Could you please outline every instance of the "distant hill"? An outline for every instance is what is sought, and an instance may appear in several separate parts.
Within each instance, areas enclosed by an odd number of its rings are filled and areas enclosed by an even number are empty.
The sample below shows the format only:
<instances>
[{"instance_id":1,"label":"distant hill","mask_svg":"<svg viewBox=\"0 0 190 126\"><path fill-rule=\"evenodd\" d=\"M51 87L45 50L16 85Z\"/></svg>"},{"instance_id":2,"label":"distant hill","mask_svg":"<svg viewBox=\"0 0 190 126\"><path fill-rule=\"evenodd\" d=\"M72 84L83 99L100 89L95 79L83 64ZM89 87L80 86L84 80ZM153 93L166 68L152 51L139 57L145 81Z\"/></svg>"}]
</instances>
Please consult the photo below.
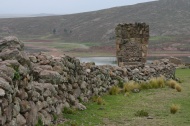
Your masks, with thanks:
<instances>
[{"instance_id":1,"label":"distant hill","mask_svg":"<svg viewBox=\"0 0 190 126\"><path fill-rule=\"evenodd\" d=\"M0 19L3 18L20 18L23 17L21 18L30 17L38 17L51 16L55 16L55 14L50 14L42 13L40 14L0 14Z\"/></svg>"},{"instance_id":2,"label":"distant hill","mask_svg":"<svg viewBox=\"0 0 190 126\"><path fill-rule=\"evenodd\" d=\"M105 42L105 43L114 41L114 31L115 27L118 23L137 22L145 22L150 25L150 35L153 36L181 36L181 35L185 36L190 34L190 0L159 0L161 1L156 1L127 6L118 7L97 11L76 14L59 16L38 17L24 18L0 19L0 36L11 35L16 35L19 37L29 37L29 38L42 36L45 37L58 37L66 41L79 42Z\"/></svg>"}]
</instances>

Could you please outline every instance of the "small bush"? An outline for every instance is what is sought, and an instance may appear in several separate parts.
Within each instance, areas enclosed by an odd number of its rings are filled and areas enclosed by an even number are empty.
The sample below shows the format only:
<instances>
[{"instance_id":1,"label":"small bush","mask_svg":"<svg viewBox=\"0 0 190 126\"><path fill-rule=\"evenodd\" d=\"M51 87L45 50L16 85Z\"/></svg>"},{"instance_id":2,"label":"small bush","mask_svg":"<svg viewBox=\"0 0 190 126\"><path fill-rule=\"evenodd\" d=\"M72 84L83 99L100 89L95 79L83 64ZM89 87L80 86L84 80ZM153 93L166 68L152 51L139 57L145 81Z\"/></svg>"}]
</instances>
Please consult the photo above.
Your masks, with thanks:
<instances>
[{"instance_id":1,"label":"small bush","mask_svg":"<svg viewBox=\"0 0 190 126\"><path fill-rule=\"evenodd\" d=\"M63 109L62 113L67 114L75 114L76 110L72 108L63 107L65 108Z\"/></svg>"},{"instance_id":2,"label":"small bush","mask_svg":"<svg viewBox=\"0 0 190 126\"><path fill-rule=\"evenodd\" d=\"M114 86L109 90L109 94L112 95L117 95L120 91L119 87L118 86Z\"/></svg>"},{"instance_id":3,"label":"small bush","mask_svg":"<svg viewBox=\"0 0 190 126\"><path fill-rule=\"evenodd\" d=\"M151 79L150 79L149 83L151 88L159 88L159 86L157 78L153 78Z\"/></svg>"},{"instance_id":4,"label":"small bush","mask_svg":"<svg viewBox=\"0 0 190 126\"><path fill-rule=\"evenodd\" d=\"M40 116L38 119L38 120L37 124L34 126L43 126L43 122Z\"/></svg>"},{"instance_id":5,"label":"small bush","mask_svg":"<svg viewBox=\"0 0 190 126\"><path fill-rule=\"evenodd\" d=\"M182 91L182 87L178 84L177 85L176 83L175 88L178 92L181 92Z\"/></svg>"},{"instance_id":6,"label":"small bush","mask_svg":"<svg viewBox=\"0 0 190 126\"><path fill-rule=\"evenodd\" d=\"M148 117L149 114L147 114L149 113L144 110L139 110L141 111L137 111L135 114L135 116L142 117Z\"/></svg>"},{"instance_id":7,"label":"small bush","mask_svg":"<svg viewBox=\"0 0 190 126\"><path fill-rule=\"evenodd\" d=\"M165 87L165 78L166 77L163 76L159 77L156 79L159 87L161 88Z\"/></svg>"},{"instance_id":8,"label":"small bush","mask_svg":"<svg viewBox=\"0 0 190 126\"><path fill-rule=\"evenodd\" d=\"M151 89L152 88L150 84L145 82L143 82L140 84L140 88L143 89Z\"/></svg>"},{"instance_id":9,"label":"small bush","mask_svg":"<svg viewBox=\"0 0 190 126\"><path fill-rule=\"evenodd\" d=\"M135 81L131 81L129 82L123 85L125 86L123 88L124 92L129 92L135 89L140 89L140 85L139 84L134 82Z\"/></svg>"},{"instance_id":10,"label":"small bush","mask_svg":"<svg viewBox=\"0 0 190 126\"><path fill-rule=\"evenodd\" d=\"M175 87L178 83L177 82L173 80L169 80L168 82L167 80L167 85L172 88L175 89Z\"/></svg>"},{"instance_id":11,"label":"small bush","mask_svg":"<svg viewBox=\"0 0 190 126\"><path fill-rule=\"evenodd\" d=\"M170 108L170 112L173 114L175 114L180 108L180 106L175 104L172 104Z\"/></svg>"},{"instance_id":12,"label":"small bush","mask_svg":"<svg viewBox=\"0 0 190 126\"><path fill-rule=\"evenodd\" d=\"M72 123L71 126L77 126L77 124L76 123Z\"/></svg>"},{"instance_id":13,"label":"small bush","mask_svg":"<svg viewBox=\"0 0 190 126\"><path fill-rule=\"evenodd\" d=\"M97 102L98 105L102 105L104 102L104 100L100 97L98 97L96 102Z\"/></svg>"},{"instance_id":14,"label":"small bush","mask_svg":"<svg viewBox=\"0 0 190 126\"><path fill-rule=\"evenodd\" d=\"M20 80L20 76L19 72L15 71L14 73L14 77L13 80Z\"/></svg>"},{"instance_id":15,"label":"small bush","mask_svg":"<svg viewBox=\"0 0 190 126\"><path fill-rule=\"evenodd\" d=\"M97 102L97 100L99 96L94 96L90 99L94 102Z\"/></svg>"},{"instance_id":16,"label":"small bush","mask_svg":"<svg viewBox=\"0 0 190 126\"><path fill-rule=\"evenodd\" d=\"M57 121L58 117L56 114L53 114L53 122L55 123Z\"/></svg>"},{"instance_id":17,"label":"small bush","mask_svg":"<svg viewBox=\"0 0 190 126\"><path fill-rule=\"evenodd\" d=\"M118 87L123 88L124 84L122 80L119 79L118 82L119 80Z\"/></svg>"}]
</instances>

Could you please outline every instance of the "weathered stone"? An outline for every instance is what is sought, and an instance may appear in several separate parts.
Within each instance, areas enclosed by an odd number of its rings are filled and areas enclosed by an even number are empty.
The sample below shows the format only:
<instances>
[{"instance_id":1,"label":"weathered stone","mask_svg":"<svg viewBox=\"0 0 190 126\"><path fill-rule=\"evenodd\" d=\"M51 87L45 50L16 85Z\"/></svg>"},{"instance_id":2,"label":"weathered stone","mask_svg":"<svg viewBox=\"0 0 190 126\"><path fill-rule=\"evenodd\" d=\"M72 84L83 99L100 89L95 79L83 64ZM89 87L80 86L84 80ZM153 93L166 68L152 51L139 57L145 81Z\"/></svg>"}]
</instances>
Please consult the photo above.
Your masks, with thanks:
<instances>
[{"instance_id":1,"label":"weathered stone","mask_svg":"<svg viewBox=\"0 0 190 126\"><path fill-rule=\"evenodd\" d=\"M76 106L77 109L80 110L86 110L86 108L83 104L79 103L77 103Z\"/></svg>"},{"instance_id":2,"label":"weathered stone","mask_svg":"<svg viewBox=\"0 0 190 126\"><path fill-rule=\"evenodd\" d=\"M13 79L14 77L15 70L12 68L5 65L1 65L0 67L0 71L7 75L9 77Z\"/></svg>"},{"instance_id":3,"label":"weathered stone","mask_svg":"<svg viewBox=\"0 0 190 126\"><path fill-rule=\"evenodd\" d=\"M81 89L85 90L83 89L85 89L87 84L86 83L84 80L81 84L80 88L81 86Z\"/></svg>"},{"instance_id":4,"label":"weathered stone","mask_svg":"<svg viewBox=\"0 0 190 126\"><path fill-rule=\"evenodd\" d=\"M37 110L39 111L43 109L44 108L44 104L40 101L39 100L36 104Z\"/></svg>"},{"instance_id":5,"label":"weathered stone","mask_svg":"<svg viewBox=\"0 0 190 126\"><path fill-rule=\"evenodd\" d=\"M20 107L19 103L15 103L14 107L13 108L13 116L16 117L20 112Z\"/></svg>"},{"instance_id":6,"label":"weathered stone","mask_svg":"<svg viewBox=\"0 0 190 126\"><path fill-rule=\"evenodd\" d=\"M3 97L5 95L5 91L4 90L0 88L0 97Z\"/></svg>"},{"instance_id":7,"label":"weathered stone","mask_svg":"<svg viewBox=\"0 0 190 126\"><path fill-rule=\"evenodd\" d=\"M60 83L62 81L61 78L60 74L58 72L54 71L47 70L43 70L42 72L41 70L39 77L45 81L45 82L50 83L48 82L53 83Z\"/></svg>"},{"instance_id":8,"label":"weathered stone","mask_svg":"<svg viewBox=\"0 0 190 126\"><path fill-rule=\"evenodd\" d=\"M44 118L42 118L42 120L44 123L44 125L50 125L52 120L50 114L49 115L46 111L42 110L41 112L42 112Z\"/></svg>"},{"instance_id":9,"label":"weathered stone","mask_svg":"<svg viewBox=\"0 0 190 126\"><path fill-rule=\"evenodd\" d=\"M70 106L68 102L65 102L63 105L63 107L69 108Z\"/></svg>"},{"instance_id":10,"label":"weathered stone","mask_svg":"<svg viewBox=\"0 0 190 126\"><path fill-rule=\"evenodd\" d=\"M18 125L21 126L25 126L26 122L26 119L20 114L18 114L16 118L17 122Z\"/></svg>"},{"instance_id":11,"label":"weathered stone","mask_svg":"<svg viewBox=\"0 0 190 126\"><path fill-rule=\"evenodd\" d=\"M8 122L10 122L12 120L12 116L13 104L12 103L8 105L4 110L4 114L5 114L7 119L5 120Z\"/></svg>"},{"instance_id":12,"label":"weathered stone","mask_svg":"<svg viewBox=\"0 0 190 126\"><path fill-rule=\"evenodd\" d=\"M10 123L10 126L18 126L17 123L17 122L16 118L13 118Z\"/></svg>"},{"instance_id":13,"label":"weathered stone","mask_svg":"<svg viewBox=\"0 0 190 126\"><path fill-rule=\"evenodd\" d=\"M20 112L22 113L29 112L31 109L30 103L27 101L21 101L20 104Z\"/></svg>"},{"instance_id":14,"label":"weathered stone","mask_svg":"<svg viewBox=\"0 0 190 126\"><path fill-rule=\"evenodd\" d=\"M19 50L23 50L24 44L20 41L19 40L17 37L13 36L9 36L4 38L3 37L3 41L0 41L0 52L5 49L10 49L15 48Z\"/></svg>"},{"instance_id":15,"label":"weathered stone","mask_svg":"<svg viewBox=\"0 0 190 126\"><path fill-rule=\"evenodd\" d=\"M30 55L29 58L31 62L36 63L37 62L37 58L34 56Z\"/></svg>"},{"instance_id":16,"label":"weathered stone","mask_svg":"<svg viewBox=\"0 0 190 126\"><path fill-rule=\"evenodd\" d=\"M0 88L1 88L10 92L11 94L13 91L11 87L7 81L4 81L6 80L0 77Z\"/></svg>"},{"instance_id":17,"label":"weathered stone","mask_svg":"<svg viewBox=\"0 0 190 126\"><path fill-rule=\"evenodd\" d=\"M73 104L77 101L76 100L74 96L70 94L69 97L69 101L70 99L71 104Z\"/></svg>"}]
</instances>

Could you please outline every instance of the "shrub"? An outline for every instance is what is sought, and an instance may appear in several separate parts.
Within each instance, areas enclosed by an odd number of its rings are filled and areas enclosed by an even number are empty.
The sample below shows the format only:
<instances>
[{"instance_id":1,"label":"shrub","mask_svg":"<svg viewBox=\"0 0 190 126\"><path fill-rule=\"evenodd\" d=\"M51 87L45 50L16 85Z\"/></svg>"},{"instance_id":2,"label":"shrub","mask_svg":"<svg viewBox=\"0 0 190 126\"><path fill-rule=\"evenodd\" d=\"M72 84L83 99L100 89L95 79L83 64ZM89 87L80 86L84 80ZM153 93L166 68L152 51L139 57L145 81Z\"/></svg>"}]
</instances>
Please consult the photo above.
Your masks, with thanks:
<instances>
[{"instance_id":1,"label":"shrub","mask_svg":"<svg viewBox=\"0 0 190 126\"><path fill-rule=\"evenodd\" d=\"M152 88L150 84L145 82L143 82L140 84L140 88L143 89L151 89Z\"/></svg>"},{"instance_id":2,"label":"shrub","mask_svg":"<svg viewBox=\"0 0 190 126\"><path fill-rule=\"evenodd\" d=\"M135 116L142 117L147 117L149 115L148 112L147 112L144 110L139 110L141 111L137 111L135 114Z\"/></svg>"},{"instance_id":3,"label":"shrub","mask_svg":"<svg viewBox=\"0 0 190 126\"><path fill-rule=\"evenodd\" d=\"M62 113L67 114L75 114L76 110L72 108L64 107L63 111L62 112Z\"/></svg>"},{"instance_id":4,"label":"shrub","mask_svg":"<svg viewBox=\"0 0 190 126\"><path fill-rule=\"evenodd\" d=\"M124 84L122 80L121 79L117 80L119 81L118 86L121 88L123 88Z\"/></svg>"},{"instance_id":5,"label":"shrub","mask_svg":"<svg viewBox=\"0 0 190 126\"><path fill-rule=\"evenodd\" d=\"M90 99L94 102L98 102L97 101L98 96L94 96Z\"/></svg>"},{"instance_id":6,"label":"shrub","mask_svg":"<svg viewBox=\"0 0 190 126\"><path fill-rule=\"evenodd\" d=\"M176 83L175 88L178 92L181 92L182 91L182 87L178 84L177 85Z\"/></svg>"},{"instance_id":7,"label":"shrub","mask_svg":"<svg viewBox=\"0 0 190 126\"><path fill-rule=\"evenodd\" d=\"M161 88L165 87L165 78L166 77L163 76L159 77L156 79L159 87Z\"/></svg>"},{"instance_id":8,"label":"shrub","mask_svg":"<svg viewBox=\"0 0 190 126\"><path fill-rule=\"evenodd\" d=\"M173 114L174 114L180 109L179 105L173 104L172 104L170 108L170 112Z\"/></svg>"},{"instance_id":9,"label":"shrub","mask_svg":"<svg viewBox=\"0 0 190 126\"><path fill-rule=\"evenodd\" d=\"M53 114L53 122L55 123L57 121L58 117L56 114Z\"/></svg>"},{"instance_id":10,"label":"shrub","mask_svg":"<svg viewBox=\"0 0 190 126\"><path fill-rule=\"evenodd\" d=\"M159 88L159 86L157 78L153 78L151 79L150 79L149 83L151 88Z\"/></svg>"},{"instance_id":11,"label":"shrub","mask_svg":"<svg viewBox=\"0 0 190 126\"><path fill-rule=\"evenodd\" d=\"M109 90L109 94L112 95L117 95L120 91L119 87L118 86L114 86Z\"/></svg>"},{"instance_id":12,"label":"shrub","mask_svg":"<svg viewBox=\"0 0 190 126\"><path fill-rule=\"evenodd\" d=\"M167 85L172 88L175 89L175 87L178 83L177 82L173 80L169 80L168 82L167 80Z\"/></svg>"},{"instance_id":13,"label":"shrub","mask_svg":"<svg viewBox=\"0 0 190 126\"><path fill-rule=\"evenodd\" d=\"M34 126L43 126L43 122L40 116L38 119L38 120L37 124Z\"/></svg>"},{"instance_id":14,"label":"shrub","mask_svg":"<svg viewBox=\"0 0 190 126\"><path fill-rule=\"evenodd\" d=\"M13 80L20 80L20 75L18 71L16 71L14 72L14 76Z\"/></svg>"},{"instance_id":15,"label":"shrub","mask_svg":"<svg viewBox=\"0 0 190 126\"><path fill-rule=\"evenodd\" d=\"M124 92L129 92L135 89L140 89L140 85L139 84L134 82L135 81L131 81L129 82L123 85L125 86L123 88Z\"/></svg>"},{"instance_id":16,"label":"shrub","mask_svg":"<svg viewBox=\"0 0 190 126\"><path fill-rule=\"evenodd\" d=\"M102 105L104 102L104 100L100 97L98 97L96 102L97 102L98 105Z\"/></svg>"}]
</instances>

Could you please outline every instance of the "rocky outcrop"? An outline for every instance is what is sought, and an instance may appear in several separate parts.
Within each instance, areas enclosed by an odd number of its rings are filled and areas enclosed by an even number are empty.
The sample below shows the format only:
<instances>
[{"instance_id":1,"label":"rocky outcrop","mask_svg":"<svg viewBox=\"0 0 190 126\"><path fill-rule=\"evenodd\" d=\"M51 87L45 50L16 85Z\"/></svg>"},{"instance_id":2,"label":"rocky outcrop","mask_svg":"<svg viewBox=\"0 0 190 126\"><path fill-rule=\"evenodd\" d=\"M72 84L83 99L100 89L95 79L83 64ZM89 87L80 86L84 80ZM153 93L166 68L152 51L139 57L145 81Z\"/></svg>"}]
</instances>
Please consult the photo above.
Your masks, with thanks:
<instances>
[{"instance_id":1,"label":"rocky outcrop","mask_svg":"<svg viewBox=\"0 0 190 126\"><path fill-rule=\"evenodd\" d=\"M45 125L50 125L53 121L53 114L60 114L64 107L74 107L80 110L86 109L86 107L80 103L81 101L86 102L94 95L101 95L105 93L114 85L118 85L119 80L124 81L134 80L137 81L145 81L152 77L156 77L162 75L166 76L168 78L174 78L175 67L167 59L160 61L156 61L149 65L129 66L118 67L116 66L97 66L92 63L81 63L78 59L67 56L63 56L58 58L43 53L35 54L30 54L30 55L23 51L23 43L19 41L16 37L7 37L0 41L0 125L7 126L34 126L40 117Z\"/></svg>"}]
</instances>

